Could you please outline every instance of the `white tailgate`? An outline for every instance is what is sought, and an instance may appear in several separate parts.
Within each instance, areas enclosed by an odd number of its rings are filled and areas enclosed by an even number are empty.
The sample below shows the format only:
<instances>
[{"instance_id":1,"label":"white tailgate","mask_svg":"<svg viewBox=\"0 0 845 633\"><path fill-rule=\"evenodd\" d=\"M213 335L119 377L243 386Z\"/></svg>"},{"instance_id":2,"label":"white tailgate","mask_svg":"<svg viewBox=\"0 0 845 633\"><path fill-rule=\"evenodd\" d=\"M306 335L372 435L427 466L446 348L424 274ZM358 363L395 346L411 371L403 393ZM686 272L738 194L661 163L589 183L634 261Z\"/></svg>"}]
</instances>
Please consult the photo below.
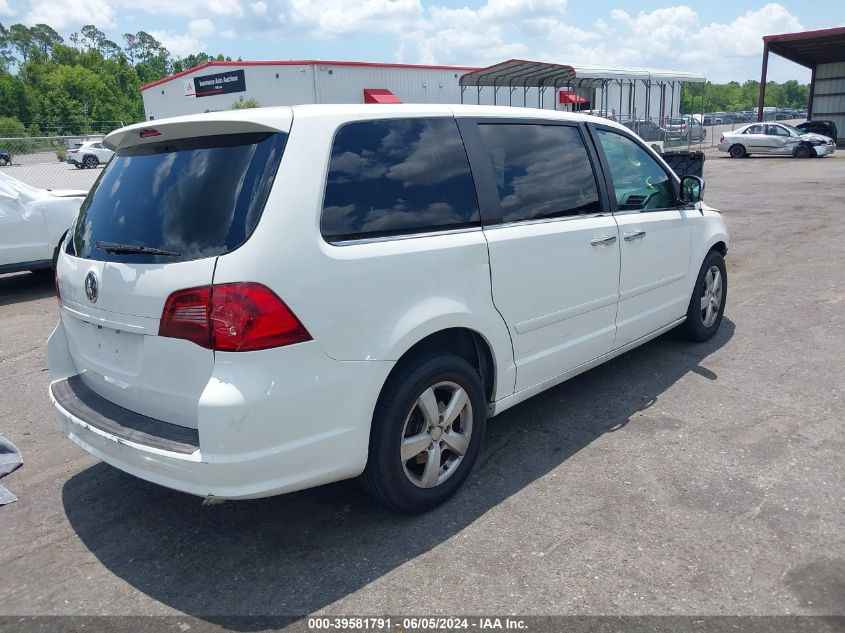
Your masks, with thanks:
<instances>
[{"instance_id":1,"label":"white tailgate","mask_svg":"<svg viewBox=\"0 0 845 633\"><path fill-rule=\"evenodd\" d=\"M84 382L101 396L127 409L161 420L193 428L197 428L197 403L212 373L214 361L213 352L188 341L158 336L159 322L166 299L174 290L211 284L216 257L169 264L126 264L83 259L62 253L59 259L57 275L62 301L61 319L66 331L70 355ZM85 282L89 272L96 276L98 289L97 299L94 303L86 297Z\"/></svg>"}]
</instances>

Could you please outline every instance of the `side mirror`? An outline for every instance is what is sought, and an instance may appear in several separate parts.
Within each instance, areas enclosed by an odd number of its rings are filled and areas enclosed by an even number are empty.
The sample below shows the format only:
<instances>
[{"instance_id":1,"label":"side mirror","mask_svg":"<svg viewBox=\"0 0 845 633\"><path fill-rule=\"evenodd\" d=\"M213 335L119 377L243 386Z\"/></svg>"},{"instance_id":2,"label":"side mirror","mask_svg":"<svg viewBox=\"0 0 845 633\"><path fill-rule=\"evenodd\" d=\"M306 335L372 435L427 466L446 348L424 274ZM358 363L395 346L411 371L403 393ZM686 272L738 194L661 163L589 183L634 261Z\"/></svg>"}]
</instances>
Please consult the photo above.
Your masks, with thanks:
<instances>
[{"instance_id":1,"label":"side mirror","mask_svg":"<svg viewBox=\"0 0 845 633\"><path fill-rule=\"evenodd\" d=\"M696 176L686 175L681 177L680 182L680 194L682 202L691 203L696 203L702 200L705 187L705 183L703 179Z\"/></svg>"}]
</instances>

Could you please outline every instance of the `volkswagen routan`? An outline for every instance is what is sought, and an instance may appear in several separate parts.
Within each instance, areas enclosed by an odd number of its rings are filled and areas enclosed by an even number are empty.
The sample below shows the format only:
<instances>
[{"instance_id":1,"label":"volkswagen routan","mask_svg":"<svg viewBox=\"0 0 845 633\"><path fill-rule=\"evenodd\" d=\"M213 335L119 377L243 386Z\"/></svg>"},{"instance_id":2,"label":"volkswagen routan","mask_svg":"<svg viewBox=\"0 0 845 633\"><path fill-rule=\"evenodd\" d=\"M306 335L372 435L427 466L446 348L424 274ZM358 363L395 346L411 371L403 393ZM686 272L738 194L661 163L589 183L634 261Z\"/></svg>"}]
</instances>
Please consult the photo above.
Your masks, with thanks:
<instances>
[{"instance_id":1,"label":"volkswagen routan","mask_svg":"<svg viewBox=\"0 0 845 633\"><path fill-rule=\"evenodd\" d=\"M113 132L102 143L116 153L89 194L60 249L56 274L61 318L48 343L50 394L63 430L72 441L107 463L140 478L206 499L250 499L357 477L377 500L400 511L423 512L448 499L467 479L482 449L487 420L528 398L675 328L689 341L704 341L717 333L726 306L728 232L722 215L701 201L705 183L697 177L678 178L662 159L626 128L607 120L577 114L521 108L408 104L298 106L209 113L132 125Z\"/></svg>"}]
</instances>

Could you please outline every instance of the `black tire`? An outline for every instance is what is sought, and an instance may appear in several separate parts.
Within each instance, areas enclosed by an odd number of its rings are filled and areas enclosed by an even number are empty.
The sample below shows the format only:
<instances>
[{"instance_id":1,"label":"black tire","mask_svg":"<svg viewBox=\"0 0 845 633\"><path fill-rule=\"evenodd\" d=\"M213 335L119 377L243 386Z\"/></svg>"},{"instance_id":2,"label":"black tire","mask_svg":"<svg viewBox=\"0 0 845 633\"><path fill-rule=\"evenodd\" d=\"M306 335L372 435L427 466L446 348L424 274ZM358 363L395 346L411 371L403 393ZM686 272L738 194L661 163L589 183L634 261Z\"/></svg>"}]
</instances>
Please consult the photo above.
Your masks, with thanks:
<instances>
[{"instance_id":1,"label":"black tire","mask_svg":"<svg viewBox=\"0 0 845 633\"><path fill-rule=\"evenodd\" d=\"M737 143L733 145L729 148L729 153L732 158L741 158L746 156L746 151L743 145Z\"/></svg>"},{"instance_id":2,"label":"black tire","mask_svg":"<svg viewBox=\"0 0 845 633\"><path fill-rule=\"evenodd\" d=\"M423 513L444 502L457 491L469 475L480 452L486 426L486 401L479 373L464 358L448 353L434 353L407 359L393 372L383 388L375 410L370 437L368 462L360 481L367 492L380 503L390 508L409 513ZM467 448L451 475L434 487L423 488L412 482L405 465L412 461L403 462L399 449L406 431L406 420L411 423L414 415L420 415L415 406L422 394L431 387L445 382L453 383L463 389L470 405L471 431ZM438 457L438 465L451 458L447 446ZM417 457L424 456L433 446L421 452Z\"/></svg>"},{"instance_id":3,"label":"black tire","mask_svg":"<svg viewBox=\"0 0 845 633\"><path fill-rule=\"evenodd\" d=\"M83 166L86 168L94 168L99 165L99 161L97 157L92 155L88 155L83 158Z\"/></svg>"},{"instance_id":4,"label":"black tire","mask_svg":"<svg viewBox=\"0 0 845 633\"><path fill-rule=\"evenodd\" d=\"M74 166L78 169L83 169L83 164L81 163L73 162Z\"/></svg>"},{"instance_id":5,"label":"black tire","mask_svg":"<svg viewBox=\"0 0 845 633\"><path fill-rule=\"evenodd\" d=\"M702 342L708 340L714 336L719 328L723 317L728 295L728 278L724 258L719 252L712 250L706 256L698 274L688 308L685 322L679 328L679 335L688 340ZM710 325L705 324L704 314L705 310L700 307L705 294L706 276L713 267L717 267L721 275L721 296L715 320Z\"/></svg>"},{"instance_id":6,"label":"black tire","mask_svg":"<svg viewBox=\"0 0 845 633\"><path fill-rule=\"evenodd\" d=\"M803 159L810 158L814 153L811 148L805 145L798 145L794 150L792 155L796 158Z\"/></svg>"}]
</instances>

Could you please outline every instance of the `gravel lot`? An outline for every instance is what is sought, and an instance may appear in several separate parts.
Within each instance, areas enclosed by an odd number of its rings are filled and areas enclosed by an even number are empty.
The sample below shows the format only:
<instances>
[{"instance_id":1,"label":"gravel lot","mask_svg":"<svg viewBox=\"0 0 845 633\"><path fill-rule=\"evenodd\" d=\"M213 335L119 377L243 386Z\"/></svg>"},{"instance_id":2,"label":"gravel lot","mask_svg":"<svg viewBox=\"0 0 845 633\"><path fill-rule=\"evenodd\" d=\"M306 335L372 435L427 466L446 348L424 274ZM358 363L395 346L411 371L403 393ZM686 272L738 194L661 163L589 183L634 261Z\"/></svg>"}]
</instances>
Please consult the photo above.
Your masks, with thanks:
<instances>
[{"instance_id":1,"label":"gravel lot","mask_svg":"<svg viewBox=\"0 0 845 633\"><path fill-rule=\"evenodd\" d=\"M845 150L831 158L799 161L789 158L728 159L708 151L706 199L726 213L735 240L727 259L730 282L726 318L717 339L698 346L663 337L507 411L491 422L482 458L463 490L445 506L419 518L397 515L378 507L350 481L276 498L203 507L198 499L145 483L97 461L59 434L47 394L44 343L58 316L50 278L28 274L0 276L0 431L23 450L25 466L1 482L21 499L0 509L0 614L187 614L214 623L228 615L377 614L845 614L845 442L843 435L845 368L845 232L842 185L845 180Z\"/></svg>"}]
</instances>

